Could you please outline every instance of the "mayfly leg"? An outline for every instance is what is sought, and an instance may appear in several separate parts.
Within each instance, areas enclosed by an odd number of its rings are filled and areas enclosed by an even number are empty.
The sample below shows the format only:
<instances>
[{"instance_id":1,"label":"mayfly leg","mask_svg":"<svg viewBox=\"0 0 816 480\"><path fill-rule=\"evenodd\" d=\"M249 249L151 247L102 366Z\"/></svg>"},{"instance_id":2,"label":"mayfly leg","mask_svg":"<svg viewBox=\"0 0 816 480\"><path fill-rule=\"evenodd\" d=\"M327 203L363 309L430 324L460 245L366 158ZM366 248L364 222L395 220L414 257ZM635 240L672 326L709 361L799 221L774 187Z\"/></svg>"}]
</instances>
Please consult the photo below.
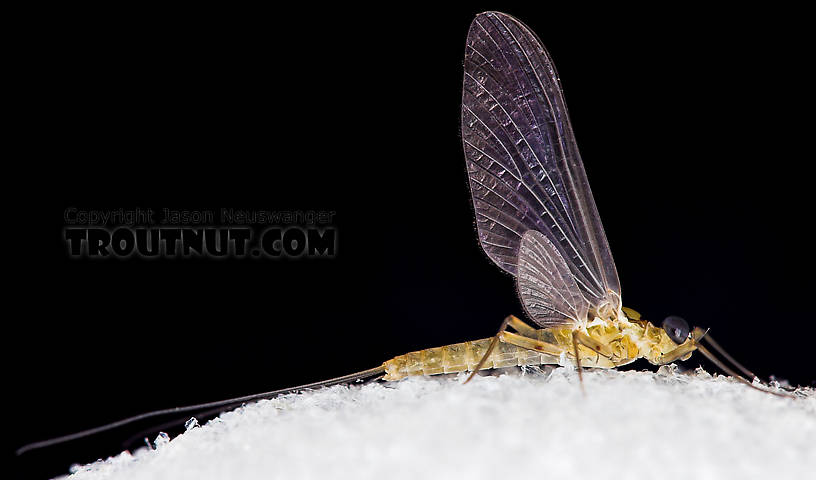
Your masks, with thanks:
<instances>
[{"instance_id":1,"label":"mayfly leg","mask_svg":"<svg viewBox=\"0 0 816 480\"><path fill-rule=\"evenodd\" d=\"M573 330L572 338L574 350L575 359L578 373L580 386L581 388L582 394L586 394L583 382L581 362L580 361L578 332Z\"/></svg>"},{"instance_id":2,"label":"mayfly leg","mask_svg":"<svg viewBox=\"0 0 816 480\"><path fill-rule=\"evenodd\" d=\"M746 368L723 349L709 334L703 337L707 343L708 343L719 353L727 360L731 362L735 366L744 374L753 380L753 379L758 378L755 374Z\"/></svg>"},{"instance_id":3,"label":"mayfly leg","mask_svg":"<svg viewBox=\"0 0 816 480\"><path fill-rule=\"evenodd\" d=\"M695 350L697 350L728 375L750 387L760 391L782 397L791 398L795 398L795 396L786 392L779 392L769 389L770 387L760 382L764 388L761 388L745 378L725 364L701 344L702 339L708 341L718 352L722 354L742 371L754 379L759 379L754 374L746 369L729 355L726 354L718 344L712 340L708 339L708 331L698 327L693 330L690 341L665 354L661 360L660 364L667 364L685 356Z\"/></svg>"},{"instance_id":4,"label":"mayfly leg","mask_svg":"<svg viewBox=\"0 0 816 480\"><path fill-rule=\"evenodd\" d=\"M512 315L510 315L504 319L497 334L493 338L488 348L485 352L482 357L474 368L472 372L465 381L464 384L468 383L484 365L487 359L493 351L500 338L500 335L504 332L511 321L511 319L516 318Z\"/></svg>"},{"instance_id":5,"label":"mayfly leg","mask_svg":"<svg viewBox=\"0 0 816 480\"><path fill-rule=\"evenodd\" d=\"M538 331L513 315L509 315L502 323L498 332L492 339L488 348L485 352L482 357L464 383L468 383L484 365L487 360L495 348L499 341L513 345L528 350L557 356L563 353L563 349L556 345L539 340L536 338ZM506 331L508 326L520 333L518 334Z\"/></svg>"},{"instance_id":6,"label":"mayfly leg","mask_svg":"<svg viewBox=\"0 0 816 480\"><path fill-rule=\"evenodd\" d=\"M538 334L538 330L528 324L517 317L513 315L509 315L505 320L512 329L516 330L520 334L530 338L536 338Z\"/></svg>"},{"instance_id":7,"label":"mayfly leg","mask_svg":"<svg viewBox=\"0 0 816 480\"><path fill-rule=\"evenodd\" d=\"M563 352L563 348L540 340L506 331L503 331L498 336L500 341L525 349L554 356L559 356Z\"/></svg>"},{"instance_id":8,"label":"mayfly leg","mask_svg":"<svg viewBox=\"0 0 816 480\"><path fill-rule=\"evenodd\" d=\"M671 363L686 356L698 348L700 340L707 335L707 330L703 330L699 328L695 328L691 335L691 339L683 344L678 346L674 349L662 355L659 360L659 364L664 365Z\"/></svg>"},{"instance_id":9,"label":"mayfly leg","mask_svg":"<svg viewBox=\"0 0 816 480\"><path fill-rule=\"evenodd\" d=\"M574 339L580 344L586 347L600 355L612 360L613 358L613 353L609 346L601 342L578 330L573 331Z\"/></svg>"},{"instance_id":10,"label":"mayfly leg","mask_svg":"<svg viewBox=\"0 0 816 480\"><path fill-rule=\"evenodd\" d=\"M759 391L772 394L784 398L796 398L796 396L787 392L780 392L768 389L768 387L762 388L754 384L743 377L722 362L703 346L698 344L697 347L700 352L717 366L729 375L748 386Z\"/></svg>"}]
</instances>

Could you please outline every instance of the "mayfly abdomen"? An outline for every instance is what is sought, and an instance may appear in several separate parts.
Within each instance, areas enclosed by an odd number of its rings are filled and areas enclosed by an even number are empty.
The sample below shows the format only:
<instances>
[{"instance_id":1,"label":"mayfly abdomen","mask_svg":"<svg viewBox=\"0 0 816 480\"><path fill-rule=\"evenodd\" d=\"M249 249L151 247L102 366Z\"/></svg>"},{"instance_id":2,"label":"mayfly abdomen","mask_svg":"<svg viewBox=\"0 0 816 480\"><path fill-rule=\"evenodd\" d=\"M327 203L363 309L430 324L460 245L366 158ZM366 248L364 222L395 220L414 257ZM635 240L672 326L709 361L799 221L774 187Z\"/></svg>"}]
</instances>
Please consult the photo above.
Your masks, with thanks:
<instances>
[{"instance_id":1,"label":"mayfly abdomen","mask_svg":"<svg viewBox=\"0 0 816 480\"><path fill-rule=\"evenodd\" d=\"M454 373L473 370L487 351L492 338L478 340L454 344L412 352L396 357L384 363L386 375L382 378L389 381L401 379L408 376L429 375L448 373ZM548 364L558 364L560 358L536 352L505 343L499 342L484 363L481 369Z\"/></svg>"}]
</instances>

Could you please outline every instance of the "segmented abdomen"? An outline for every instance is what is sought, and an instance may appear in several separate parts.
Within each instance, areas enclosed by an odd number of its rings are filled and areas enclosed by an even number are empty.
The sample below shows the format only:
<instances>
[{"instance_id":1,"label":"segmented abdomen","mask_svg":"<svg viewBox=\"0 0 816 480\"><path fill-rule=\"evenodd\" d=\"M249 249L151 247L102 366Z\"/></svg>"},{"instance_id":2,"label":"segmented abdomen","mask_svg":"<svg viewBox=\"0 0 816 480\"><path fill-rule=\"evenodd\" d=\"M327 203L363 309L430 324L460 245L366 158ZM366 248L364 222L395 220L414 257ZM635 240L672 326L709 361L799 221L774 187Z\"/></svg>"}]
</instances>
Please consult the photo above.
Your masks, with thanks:
<instances>
[{"instance_id":1,"label":"segmented abdomen","mask_svg":"<svg viewBox=\"0 0 816 480\"><path fill-rule=\"evenodd\" d=\"M384 363L386 373L384 380L398 380L407 376L452 373L473 370L487 350L492 339L487 338L411 352L394 358ZM484 369L518 366L549 364L557 364L559 359L550 355L535 352L506 343L499 342L482 367Z\"/></svg>"}]
</instances>

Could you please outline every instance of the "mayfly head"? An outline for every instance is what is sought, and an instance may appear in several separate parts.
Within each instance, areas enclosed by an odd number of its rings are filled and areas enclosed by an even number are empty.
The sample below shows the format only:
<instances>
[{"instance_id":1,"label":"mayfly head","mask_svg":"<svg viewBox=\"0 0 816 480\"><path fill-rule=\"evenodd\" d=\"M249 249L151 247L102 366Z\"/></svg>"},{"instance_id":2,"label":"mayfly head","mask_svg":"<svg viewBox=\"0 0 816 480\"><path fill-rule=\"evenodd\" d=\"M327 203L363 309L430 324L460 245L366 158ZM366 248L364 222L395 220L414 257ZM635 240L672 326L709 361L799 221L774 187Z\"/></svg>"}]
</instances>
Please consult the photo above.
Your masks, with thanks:
<instances>
[{"instance_id":1,"label":"mayfly head","mask_svg":"<svg viewBox=\"0 0 816 480\"><path fill-rule=\"evenodd\" d=\"M655 328L655 344L659 353L651 363L664 364L679 360L688 360L691 356L692 352L698 349L699 341L706 335L707 331L700 328L691 329L688 323L681 317L673 315L665 318L661 325L662 328Z\"/></svg>"},{"instance_id":2,"label":"mayfly head","mask_svg":"<svg viewBox=\"0 0 816 480\"><path fill-rule=\"evenodd\" d=\"M642 341L640 355L647 359L651 364L660 365L669 363L679 360L687 360L693 351L697 349L698 341L705 335L704 331L698 328L692 330L684 319L678 316L669 316L658 326L640 317L640 313L628 308L622 309L631 324L639 325L631 333Z\"/></svg>"}]
</instances>

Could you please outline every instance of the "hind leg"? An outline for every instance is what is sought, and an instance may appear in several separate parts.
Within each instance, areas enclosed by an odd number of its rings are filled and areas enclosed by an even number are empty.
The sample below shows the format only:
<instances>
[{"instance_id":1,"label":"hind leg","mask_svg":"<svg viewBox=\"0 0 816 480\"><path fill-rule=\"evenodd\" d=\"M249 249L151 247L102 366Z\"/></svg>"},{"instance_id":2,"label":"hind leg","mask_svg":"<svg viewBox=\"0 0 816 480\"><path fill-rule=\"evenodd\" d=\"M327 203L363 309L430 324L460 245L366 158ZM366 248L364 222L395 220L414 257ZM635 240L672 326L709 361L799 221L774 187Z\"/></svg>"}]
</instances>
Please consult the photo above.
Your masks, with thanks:
<instances>
[{"instance_id":1,"label":"hind leg","mask_svg":"<svg viewBox=\"0 0 816 480\"><path fill-rule=\"evenodd\" d=\"M503 321L497 334L493 338L488 348L470 375L464 383L468 383L483 366L495 348L499 341L510 344L533 351L558 356L565 350L562 347L536 339L538 331L513 315L509 315ZM519 332L519 334L506 331L509 326Z\"/></svg>"}]
</instances>

